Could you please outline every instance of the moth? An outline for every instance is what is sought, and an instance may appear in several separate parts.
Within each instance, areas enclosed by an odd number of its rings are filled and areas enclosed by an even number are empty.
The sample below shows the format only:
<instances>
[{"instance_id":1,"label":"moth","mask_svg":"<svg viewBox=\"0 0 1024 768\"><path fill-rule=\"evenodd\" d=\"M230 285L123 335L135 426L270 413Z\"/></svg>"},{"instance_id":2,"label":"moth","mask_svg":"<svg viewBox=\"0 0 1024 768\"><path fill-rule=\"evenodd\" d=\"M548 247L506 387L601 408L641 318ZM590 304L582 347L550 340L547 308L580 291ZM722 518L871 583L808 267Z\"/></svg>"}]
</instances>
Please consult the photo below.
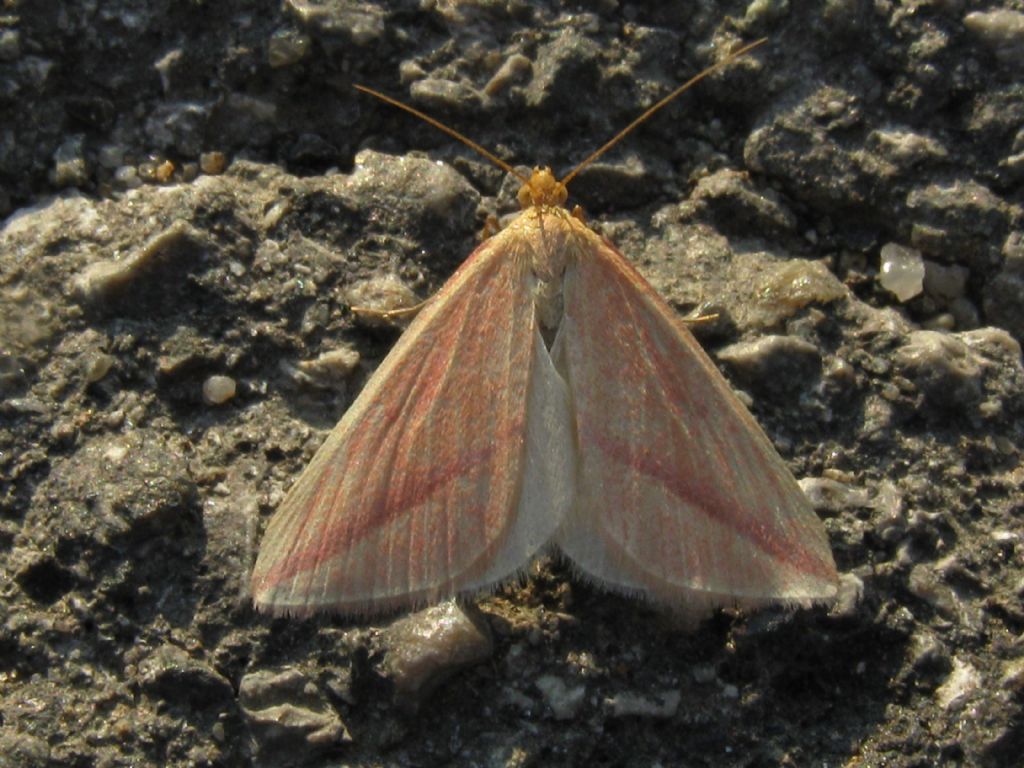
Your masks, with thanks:
<instances>
[{"instance_id":1,"label":"moth","mask_svg":"<svg viewBox=\"0 0 1024 768\"><path fill-rule=\"evenodd\" d=\"M433 298L428 300L294 484L268 525L251 579L256 608L279 614L303 615L322 610L369 616L487 590L518 577L538 554L555 549L580 576L610 590L648 599L693 616L717 606L806 605L831 599L837 592L837 573L825 530L785 463L682 321L618 250L566 207L567 183L583 166L559 182L546 167L521 178L519 216L476 249ZM697 80L747 52L755 43L728 57L665 98L587 160L584 165ZM516 174L512 168L461 135L412 108L360 87L436 125Z\"/></svg>"}]
</instances>

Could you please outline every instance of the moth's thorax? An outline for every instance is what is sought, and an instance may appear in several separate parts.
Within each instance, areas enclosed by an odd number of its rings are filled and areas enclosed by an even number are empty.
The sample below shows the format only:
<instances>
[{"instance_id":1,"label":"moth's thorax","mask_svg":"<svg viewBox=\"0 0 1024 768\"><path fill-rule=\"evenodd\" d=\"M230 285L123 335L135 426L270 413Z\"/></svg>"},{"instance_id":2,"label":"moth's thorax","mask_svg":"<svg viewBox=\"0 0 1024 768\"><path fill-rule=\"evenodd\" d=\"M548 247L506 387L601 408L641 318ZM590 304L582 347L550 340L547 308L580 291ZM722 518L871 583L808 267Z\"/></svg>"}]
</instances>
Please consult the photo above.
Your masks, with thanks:
<instances>
[{"instance_id":1,"label":"moth's thorax","mask_svg":"<svg viewBox=\"0 0 1024 768\"><path fill-rule=\"evenodd\" d=\"M510 252L523 261L524 267L530 271L537 316L542 328L549 331L556 331L563 315L562 282L566 269L583 258L599 239L582 221L560 205L537 205L525 209L498 237L503 239Z\"/></svg>"}]
</instances>

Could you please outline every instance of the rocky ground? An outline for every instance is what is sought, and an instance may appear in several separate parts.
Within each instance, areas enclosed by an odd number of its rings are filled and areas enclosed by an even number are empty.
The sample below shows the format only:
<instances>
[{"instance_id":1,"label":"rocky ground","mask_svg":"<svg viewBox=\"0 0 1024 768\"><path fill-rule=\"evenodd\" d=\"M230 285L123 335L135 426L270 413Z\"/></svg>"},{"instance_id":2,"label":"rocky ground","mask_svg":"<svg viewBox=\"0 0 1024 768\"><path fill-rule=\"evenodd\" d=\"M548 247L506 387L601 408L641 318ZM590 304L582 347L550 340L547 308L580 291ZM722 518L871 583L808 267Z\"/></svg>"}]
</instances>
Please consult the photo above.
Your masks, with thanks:
<instances>
[{"instance_id":1,"label":"rocky ground","mask_svg":"<svg viewBox=\"0 0 1024 768\"><path fill-rule=\"evenodd\" d=\"M0 649L0 766L409 765L551 766L1011 765L1024 749L1024 469L1024 374L1019 343L1024 335L1024 85L1024 4L1016 0L666 2L475 0L94 3L5 1L0 12ZM246 583L264 525L288 487L400 332L357 322L351 305L402 306L432 293L474 247L488 217L513 212L515 187L501 171L429 126L352 90L363 82L425 109L515 164L550 164L562 174L642 110L737 44L763 36L770 42L676 101L574 182L570 194L679 311L717 312L719 321L694 327L801 480L826 525L843 581L837 605L790 613L722 611L691 632L656 607L594 590L556 560L539 561L525 582L475 602L369 623L344 618L270 619L251 610Z\"/></svg>"}]
</instances>

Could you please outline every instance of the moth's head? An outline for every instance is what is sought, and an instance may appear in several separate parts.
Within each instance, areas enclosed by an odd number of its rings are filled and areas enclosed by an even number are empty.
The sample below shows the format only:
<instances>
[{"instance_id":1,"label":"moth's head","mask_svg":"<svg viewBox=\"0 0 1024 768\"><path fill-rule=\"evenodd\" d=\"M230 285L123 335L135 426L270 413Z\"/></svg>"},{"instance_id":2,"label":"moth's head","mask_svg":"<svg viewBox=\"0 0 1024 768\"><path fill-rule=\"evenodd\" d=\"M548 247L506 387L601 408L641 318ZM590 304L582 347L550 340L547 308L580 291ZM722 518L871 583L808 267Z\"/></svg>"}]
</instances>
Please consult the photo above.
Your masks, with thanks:
<instances>
[{"instance_id":1,"label":"moth's head","mask_svg":"<svg viewBox=\"0 0 1024 768\"><path fill-rule=\"evenodd\" d=\"M535 168L530 177L522 186L518 193L518 200L523 209L539 206L564 206L567 196L567 190L565 184L556 179L549 168Z\"/></svg>"}]
</instances>

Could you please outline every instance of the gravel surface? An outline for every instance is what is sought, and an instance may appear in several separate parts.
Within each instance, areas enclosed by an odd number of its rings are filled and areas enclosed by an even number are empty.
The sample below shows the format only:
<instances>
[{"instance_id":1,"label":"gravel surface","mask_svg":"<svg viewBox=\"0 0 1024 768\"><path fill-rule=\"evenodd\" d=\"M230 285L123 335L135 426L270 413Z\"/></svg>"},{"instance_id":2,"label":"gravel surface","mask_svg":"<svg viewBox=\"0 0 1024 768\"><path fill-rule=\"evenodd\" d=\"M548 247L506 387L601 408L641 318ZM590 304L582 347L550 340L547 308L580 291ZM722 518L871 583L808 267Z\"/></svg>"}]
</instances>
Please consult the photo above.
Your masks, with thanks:
<instances>
[{"instance_id":1,"label":"gravel surface","mask_svg":"<svg viewBox=\"0 0 1024 768\"><path fill-rule=\"evenodd\" d=\"M0 9L0 589L0 766L263 766L1010 766L1024 752L1024 374L1019 343L1024 336L1024 2L925 0L527 3L523 0L285 0L281 3L6 0ZM246 585L262 530L283 494L401 332L355 318L351 305L401 306L431 295L475 246L488 218L514 212L516 185L470 149L351 87L362 82L426 110L516 165L550 165L562 175L646 107L735 46L765 35L769 43L687 93L573 182L570 195L679 311L718 315L694 329L764 426L823 517L842 577L837 605L804 611L720 612L694 630L655 607L593 589L558 560L539 560L525 581L473 602L368 622L339 617L271 620L252 611Z\"/></svg>"}]
</instances>

